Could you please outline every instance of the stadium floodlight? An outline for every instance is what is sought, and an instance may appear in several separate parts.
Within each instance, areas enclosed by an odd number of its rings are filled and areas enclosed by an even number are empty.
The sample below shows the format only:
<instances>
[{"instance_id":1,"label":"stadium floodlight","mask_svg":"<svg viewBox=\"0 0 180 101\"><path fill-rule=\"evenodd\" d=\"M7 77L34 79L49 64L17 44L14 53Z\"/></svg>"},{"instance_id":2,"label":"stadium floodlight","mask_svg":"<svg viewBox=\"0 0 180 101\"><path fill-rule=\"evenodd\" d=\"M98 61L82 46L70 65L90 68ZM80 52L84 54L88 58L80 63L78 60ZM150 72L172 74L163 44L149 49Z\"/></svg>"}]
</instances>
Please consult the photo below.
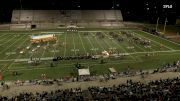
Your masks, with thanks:
<instances>
[{"instance_id":1,"label":"stadium floodlight","mask_svg":"<svg viewBox=\"0 0 180 101\"><path fill-rule=\"evenodd\" d=\"M157 33L158 29L159 17L157 19L156 30Z\"/></svg>"},{"instance_id":2,"label":"stadium floodlight","mask_svg":"<svg viewBox=\"0 0 180 101\"><path fill-rule=\"evenodd\" d=\"M168 21L166 16L164 27L163 34L165 34L166 26L166 24Z\"/></svg>"},{"instance_id":3,"label":"stadium floodlight","mask_svg":"<svg viewBox=\"0 0 180 101\"><path fill-rule=\"evenodd\" d=\"M115 3L115 1L113 0L113 4L112 9L114 9Z\"/></svg>"}]
</instances>

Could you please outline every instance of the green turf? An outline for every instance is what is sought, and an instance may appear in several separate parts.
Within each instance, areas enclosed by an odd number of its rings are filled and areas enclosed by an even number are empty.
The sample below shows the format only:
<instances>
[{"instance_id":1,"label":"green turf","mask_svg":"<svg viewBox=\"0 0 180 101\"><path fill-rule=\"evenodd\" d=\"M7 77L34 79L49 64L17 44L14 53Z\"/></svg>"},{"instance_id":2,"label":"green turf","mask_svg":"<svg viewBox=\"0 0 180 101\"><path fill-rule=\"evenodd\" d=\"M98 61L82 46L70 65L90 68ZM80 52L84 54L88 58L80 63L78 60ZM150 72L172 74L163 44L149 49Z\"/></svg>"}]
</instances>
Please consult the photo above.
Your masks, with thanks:
<instances>
[{"instance_id":1,"label":"green turf","mask_svg":"<svg viewBox=\"0 0 180 101\"><path fill-rule=\"evenodd\" d=\"M123 31L133 32L135 36L143 38L147 40L151 41L151 48L146 48L138 44L132 42L128 42L129 38L122 34L121 33L122 30L97 30L102 32L105 37L101 39L96 36L96 32L89 32L84 30L79 32L68 32L61 30L36 31L20 31L22 32L14 31L6 31L8 32L1 31L0 34L0 69L3 70L4 80L15 80L20 79L24 80L29 79L40 79L40 75L43 73L47 74L49 78L57 78L67 76L75 76L78 74L75 68L75 63L81 63L83 67L90 69L92 75L108 73L108 68L113 67L118 71L122 71L127 70L127 67L130 67L131 70L148 69L156 68L167 62L171 62L175 61L180 60L180 45L170 41L154 36L142 31L136 30L131 30L123 29ZM105 63L100 65L100 59L96 60L68 60L58 61L54 63L57 66L53 67L49 67L53 60L43 61L39 66L32 66L25 62L20 62L18 63L13 60L22 59L30 59L30 57L37 58L46 58L58 56L62 56L66 57L67 56L86 55L87 53L95 55L99 55L104 50L110 51L114 53L128 53L131 55L123 57L125 59L113 59L115 58L104 59ZM37 52L32 52L32 49L37 48L37 44L32 44L30 42L30 35L39 35L43 32L60 32L55 34L58 38L58 41L55 46L55 42L51 43L38 44L38 45L42 46L35 51ZM124 42L118 42L116 39L112 39L108 32L113 31L119 35L119 36L124 38ZM21 74L18 76L12 76L12 71L17 71ZM151 56L149 57L144 56L150 51ZM126 47L132 47L133 45L134 49L129 49ZM22 54L18 53L23 50L25 52ZM26 49L27 46L30 46L30 50ZM84 35L84 33L88 33L88 35Z\"/></svg>"}]
</instances>

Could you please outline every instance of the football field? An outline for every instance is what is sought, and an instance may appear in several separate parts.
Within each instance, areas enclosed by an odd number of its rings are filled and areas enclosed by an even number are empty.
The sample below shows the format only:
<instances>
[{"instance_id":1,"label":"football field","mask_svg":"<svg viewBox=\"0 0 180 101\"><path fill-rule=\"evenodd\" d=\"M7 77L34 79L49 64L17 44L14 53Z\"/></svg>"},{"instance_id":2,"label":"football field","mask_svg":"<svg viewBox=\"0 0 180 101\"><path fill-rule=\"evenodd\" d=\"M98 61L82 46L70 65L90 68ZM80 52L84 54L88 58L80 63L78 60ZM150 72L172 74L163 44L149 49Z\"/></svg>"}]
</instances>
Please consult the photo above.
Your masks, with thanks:
<instances>
[{"instance_id":1,"label":"football field","mask_svg":"<svg viewBox=\"0 0 180 101\"><path fill-rule=\"evenodd\" d=\"M93 30L89 31L76 31L72 32L64 31L53 30L49 31L36 31L28 32L24 31L20 32L15 32L11 31L5 32L0 32L0 68L3 73L5 80L30 79L40 79L41 74L46 73L49 78L59 78L65 76L77 76L77 70L74 65L78 62L85 68L89 68L92 75L108 73L108 68L113 67L118 71L122 71L127 70L127 67L132 70L147 69L151 69L159 67L166 63L175 61L180 60L180 43L176 43L150 34L139 30L107 30L97 31ZM42 35L43 34L55 34L57 38L57 42L49 42L45 43L33 44L30 41L30 36ZM85 56L89 54L93 56L97 57L97 59L68 59L64 60L52 61L53 58L58 57L68 57ZM41 63L36 66L32 66L27 62L31 59L40 59ZM110 58L102 58L102 52L106 51L110 53ZM12 76L12 71L17 71L21 74L18 76ZM114 32L117 37L113 37L110 33ZM122 32L130 33L131 37L127 35ZM55 66L51 68L51 63L55 64ZM105 63L101 64L100 62L102 59Z\"/></svg>"}]
</instances>

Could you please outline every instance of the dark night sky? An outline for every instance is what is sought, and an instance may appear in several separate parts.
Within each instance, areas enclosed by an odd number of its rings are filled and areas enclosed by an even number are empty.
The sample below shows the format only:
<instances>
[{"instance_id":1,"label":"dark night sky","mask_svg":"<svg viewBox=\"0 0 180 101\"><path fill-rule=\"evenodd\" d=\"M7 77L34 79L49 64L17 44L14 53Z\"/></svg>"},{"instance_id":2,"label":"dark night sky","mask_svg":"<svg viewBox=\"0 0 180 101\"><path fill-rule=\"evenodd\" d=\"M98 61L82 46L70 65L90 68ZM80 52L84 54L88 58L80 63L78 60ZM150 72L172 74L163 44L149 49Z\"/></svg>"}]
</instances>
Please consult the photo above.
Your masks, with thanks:
<instances>
[{"instance_id":1,"label":"dark night sky","mask_svg":"<svg viewBox=\"0 0 180 101\"><path fill-rule=\"evenodd\" d=\"M124 20L148 20L153 22L159 16L163 18L164 17L167 15L170 19L174 19L178 17L179 15L178 8L178 4L177 0L131 0L85 0L0 0L0 22L6 22L10 21L11 15L13 9L58 9L60 10L65 9L63 10L70 9L83 9L81 10L90 9L112 9L114 3L114 9L119 9L122 11L124 18ZM174 7L171 9L163 9L163 4L171 5Z\"/></svg>"}]
</instances>

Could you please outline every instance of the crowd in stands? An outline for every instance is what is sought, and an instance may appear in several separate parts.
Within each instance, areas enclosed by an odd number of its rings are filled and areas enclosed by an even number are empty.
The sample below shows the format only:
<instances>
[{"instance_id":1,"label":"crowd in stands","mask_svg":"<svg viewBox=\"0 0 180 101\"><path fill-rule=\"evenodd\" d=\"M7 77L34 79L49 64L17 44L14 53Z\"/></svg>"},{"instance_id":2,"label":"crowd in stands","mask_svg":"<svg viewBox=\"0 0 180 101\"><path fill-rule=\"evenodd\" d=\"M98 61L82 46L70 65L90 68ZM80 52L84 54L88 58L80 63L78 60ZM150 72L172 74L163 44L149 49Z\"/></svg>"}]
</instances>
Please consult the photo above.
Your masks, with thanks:
<instances>
[{"instance_id":1,"label":"crowd in stands","mask_svg":"<svg viewBox=\"0 0 180 101\"><path fill-rule=\"evenodd\" d=\"M164 64L161 68L157 68L157 70L155 71L160 72L180 72L180 61L176 61L178 62L173 62L172 64L168 63Z\"/></svg>"},{"instance_id":2,"label":"crowd in stands","mask_svg":"<svg viewBox=\"0 0 180 101\"><path fill-rule=\"evenodd\" d=\"M121 84L117 86L103 87L90 87L87 89L83 90L80 88L71 89L59 90L49 92L35 93L36 94L30 93L22 93L16 96L10 98L6 97L0 96L0 101L138 101L142 100L151 101L178 101L180 98L180 80L177 76L177 78L161 80L151 81L150 82L146 84L139 82L132 82L132 80L128 80L126 84Z\"/></svg>"},{"instance_id":3,"label":"crowd in stands","mask_svg":"<svg viewBox=\"0 0 180 101\"><path fill-rule=\"evenodd\" d=\"M75 88L77 89L70 89L62 90L58 90L50 92L45 92L45 91L41 93L35 93L37 94L29 93L21 93L17 96L15 96L11 98L5 97L1 97L0 95L0 101L83 101L84 97L84 91L82 92L83 91L79 88Z\"/></svg>"},{"instance_id":4,"label":"crowd in stands","mask_svg":"<svg viewBox=\"0 0 180 101\"><path fill-rule=\"evenodd\" d=\"M120 85L111 87L91 87L88 89L90 92L93 99L98 101L102 100L115 101L121 100L120 101L128 100L126 101L137 101L142 100L153 101L157 101L157 100L161 101L165 100L172 101L178 101L179 98L180 100L180 79L178 78L173 78L175 79L170 79L162 80L152 81L147 84L144 84L140 82L132 82L131 80L129 81L125 84Z\"/></svg>"}]
</instances>

